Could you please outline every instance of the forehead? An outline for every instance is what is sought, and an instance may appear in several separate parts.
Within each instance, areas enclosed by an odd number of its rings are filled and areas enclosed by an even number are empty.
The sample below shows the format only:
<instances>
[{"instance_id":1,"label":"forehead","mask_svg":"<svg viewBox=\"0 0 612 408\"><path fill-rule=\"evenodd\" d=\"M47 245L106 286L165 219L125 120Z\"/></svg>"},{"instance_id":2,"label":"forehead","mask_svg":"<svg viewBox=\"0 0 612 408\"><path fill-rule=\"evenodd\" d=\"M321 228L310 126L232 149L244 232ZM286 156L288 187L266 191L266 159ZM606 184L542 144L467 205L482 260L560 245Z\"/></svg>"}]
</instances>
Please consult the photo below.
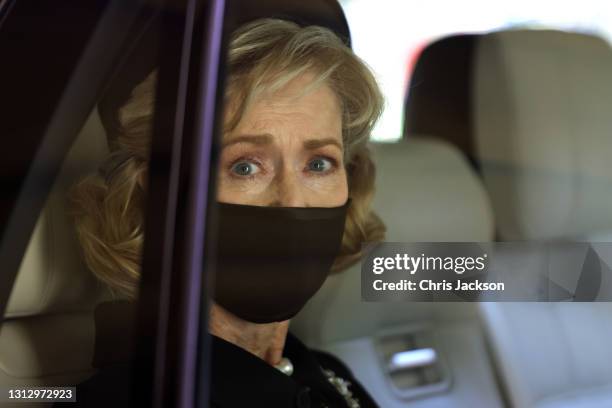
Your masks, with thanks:
<instances>
[{"instance_id":1,"label":"forehead","mask_svg":"<svg viewBox=\"0 0 612 408\"><path fill-rule=\"evenodd\" d=\"M251 102L242 116L236 127L231 133L258 132L289 134L299 134L311 137L336 137L341 139L342 133L342 115L340 102L334 91L324 82L316 83L316 77L312 74L306 73L298 76L277 90L273 91L264 91Z\"/></svg>"}]
</instances>

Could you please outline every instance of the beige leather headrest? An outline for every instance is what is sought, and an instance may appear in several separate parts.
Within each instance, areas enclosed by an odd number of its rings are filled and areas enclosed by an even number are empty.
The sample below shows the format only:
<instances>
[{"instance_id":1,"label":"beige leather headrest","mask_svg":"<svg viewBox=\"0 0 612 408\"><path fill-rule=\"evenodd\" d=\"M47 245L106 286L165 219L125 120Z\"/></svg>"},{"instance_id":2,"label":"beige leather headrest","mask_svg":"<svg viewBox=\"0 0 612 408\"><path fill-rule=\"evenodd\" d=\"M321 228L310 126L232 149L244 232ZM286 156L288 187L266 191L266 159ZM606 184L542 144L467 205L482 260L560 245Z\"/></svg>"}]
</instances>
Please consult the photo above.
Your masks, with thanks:
<instances>
[{"instance_id":1,"label":"beige leather headrest","mask_svg":"<svg viewBox=\"0 0 612 408\"><path fill-rule=\"evenodd\" d=\"M541 239L576 236L612 230L612 93L612 48L603 40L594 36L555 31L524 30L493 33L479 38L474 65L474 135L483 177L493 203L500 238L506 240Z\"/></svg>"},{"instance_id":2,"label":"beige leather headrest","mask_svg":"<svg viewBox=\"0 0 612 408\"><path fill-rule=\"evenodd\" d=\"M94 278L83 262L73 225L66 211L66 192L71 185L88 173L95 172L108 151L101 123L95 111L85 125L77 140L68 154L44 208L39 218L23 259L11 294L5 316L9 318L14 317L29 316L62 311L73 311L91 309L106 291Z\"/></svg>"},{"instance_id":3,"label":"beige leather headrest","mask_svg":"<svg viewBox=\"0 0 612 408\"><path fill-rule=\"evenodd\" d=\"M488 241L493 237L493 218L488 197L478 176L458 149L446 142L425 136L411 137L396 143L375 145L374 149L377 175L374 207L387 226L387 242Z\"/></svg>"}]
</instances>

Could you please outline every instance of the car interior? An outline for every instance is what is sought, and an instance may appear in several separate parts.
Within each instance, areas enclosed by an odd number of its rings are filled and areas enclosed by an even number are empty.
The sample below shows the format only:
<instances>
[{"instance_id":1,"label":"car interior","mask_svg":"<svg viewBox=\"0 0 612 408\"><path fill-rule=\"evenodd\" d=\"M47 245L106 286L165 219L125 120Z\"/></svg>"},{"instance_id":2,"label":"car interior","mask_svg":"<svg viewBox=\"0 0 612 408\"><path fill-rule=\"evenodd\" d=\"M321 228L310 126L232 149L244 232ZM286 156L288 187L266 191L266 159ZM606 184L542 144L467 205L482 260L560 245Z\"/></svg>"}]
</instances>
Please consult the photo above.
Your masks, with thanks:
<instances>
[{"instance_id":1,"label":"car interior","mask_svg":"<svg viewBox=\"0 0 612 408\"><path fill-rule=\"evenodd\" d=\"M376 164L376 191L373 207L387 227L386 242L451 242L574 241L605 245L612 237L612 117L608 111L612 100L612 49L609 43L594 35L547 29L510 29L477 34L457 33L432 42L421 51L411 75L415 84L405 91L403 136L395 142L371 142ZM360 263L329 277L322 288L291 323L291 331L310 347L329 352L343 360L381 407L439 408L444 407L583 408L612 408L612 302L365 302L361 296L361 267ZM73 386L91 377L97 370L94 320L97 305L117 297L95 279L83 262L66 200L68 189L82 176L96 171L109 151L104 130L94 108L64 160L25 251L0 328L0 386ZM612 288L612 274L602 274L602 287ZM602 251L600 265L609 272L611 263ZM411 357L407 363L392 364L399 355ZM44 406L40 403L19 402L15 407ZM520 268L521 254L512 254Z\"/></svg>"},{"instance_id":2,"label":"car interior","mask_svg":"<svg viewBox=\"0 0 612 408\"><path fill-rule=\"evenodd\" d=\"M610 145L606 107L612 93L606 81L612 56L610 45L594 36L549 30L513 30L484 34L447 37L426 47L412 73L419 83L406 98L406 131L399 143L375 145L378 179L375 207L389 228L387 238L389 242L569 240L605 243L610 230ZM360 269L358 265L346 273L333 277L293 324L293 329L312 344L343 357L384 406L436 407L440 406L603 407L612 404L609 350L611 303L554 303L488 302L465 304L364 303L360 297ZM435 348L441 360L440 375L432 377L447 387L444 393L415 368L411 379L399 379L382 356L411 348L418 349ZM397 350L380 350L389 337L395 338ZM408 403L402 397L417 395L420 387L424 396ZM325 316L322 325L316 316Z\"/></svg>"}]
</instances>

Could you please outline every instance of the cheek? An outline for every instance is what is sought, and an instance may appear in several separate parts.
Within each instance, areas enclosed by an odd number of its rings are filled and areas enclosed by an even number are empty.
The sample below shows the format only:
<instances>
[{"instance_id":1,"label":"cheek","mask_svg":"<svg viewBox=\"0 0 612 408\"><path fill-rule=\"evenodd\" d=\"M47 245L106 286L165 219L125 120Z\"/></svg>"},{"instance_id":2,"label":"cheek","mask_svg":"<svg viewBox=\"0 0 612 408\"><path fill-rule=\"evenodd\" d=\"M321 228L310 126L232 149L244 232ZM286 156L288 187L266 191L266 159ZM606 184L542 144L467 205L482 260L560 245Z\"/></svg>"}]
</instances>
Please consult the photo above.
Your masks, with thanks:
<instances>
[{"instance_id":1,"label":"cheek","mask_svg":"<svg viewBox=\"0 0 612 408\"><path fill-rule=\"evenodd\" d=\"M237 204L245 204L258 205L262 195L265 195L270 183L266 177L257 177L250 180L237 180L223 174L219 174L217 181L217 200L223 202Z\"/></svg>"},{"instance_id":2,"label":"cheek","mask_svg":"<svg viewBox=\"0 0 612 408\"><path fill-rule=\"evenodd\" d=\"M336 207L345 204L348 198L348 184L346 172L342 169L332 176L311 178L304 179L304 187L307 191L307 195L310 199L308 205L318 207Z\"/></svg>"}]
</instances>

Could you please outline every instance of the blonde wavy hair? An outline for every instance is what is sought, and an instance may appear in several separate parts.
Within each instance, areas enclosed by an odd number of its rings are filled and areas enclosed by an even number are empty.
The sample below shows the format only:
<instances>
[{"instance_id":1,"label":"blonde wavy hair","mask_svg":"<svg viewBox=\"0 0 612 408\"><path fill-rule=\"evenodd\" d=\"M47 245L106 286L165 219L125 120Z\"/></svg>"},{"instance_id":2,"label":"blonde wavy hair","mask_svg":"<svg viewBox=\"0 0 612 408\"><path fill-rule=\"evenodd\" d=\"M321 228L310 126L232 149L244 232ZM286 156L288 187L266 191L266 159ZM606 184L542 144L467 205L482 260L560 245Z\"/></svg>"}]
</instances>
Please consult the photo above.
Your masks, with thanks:
<instances>
[{"instance_id":1,"label":"blonde wavy hair","mask_svg":"<svg viewBox=\"0 0 612 408\"><path fill-rule=\"evenodd\" d=\"M246 25L234 32L229 45L228 84L225 96L226 107L232 102L231 117L225 117L225 131L234 129L258 93L279 89L302 73L313 72L317 76L309 90L321 84L327 84L341 100L343 135L349 191L351 199L340 253L332 269L334 273L345 269L361 259L362 244L384 240L385 226L370 208L374 192L375 169L368 146L369 136L383 109L383 98L373 75L365 63L361 60L331 30L317 26L302 27L292 22L276 19L261 19ZM148 162L148 155L152 131L156 76L154 72L133 90L129 99L118 111L119 128L108 136L111 152L98 173L88 176L73 187L70 193L71 206L79 239L87 265L99 279L120 295L131 298L137 295L143 239L143 218Z\"/></svg>"}]
</instances>

